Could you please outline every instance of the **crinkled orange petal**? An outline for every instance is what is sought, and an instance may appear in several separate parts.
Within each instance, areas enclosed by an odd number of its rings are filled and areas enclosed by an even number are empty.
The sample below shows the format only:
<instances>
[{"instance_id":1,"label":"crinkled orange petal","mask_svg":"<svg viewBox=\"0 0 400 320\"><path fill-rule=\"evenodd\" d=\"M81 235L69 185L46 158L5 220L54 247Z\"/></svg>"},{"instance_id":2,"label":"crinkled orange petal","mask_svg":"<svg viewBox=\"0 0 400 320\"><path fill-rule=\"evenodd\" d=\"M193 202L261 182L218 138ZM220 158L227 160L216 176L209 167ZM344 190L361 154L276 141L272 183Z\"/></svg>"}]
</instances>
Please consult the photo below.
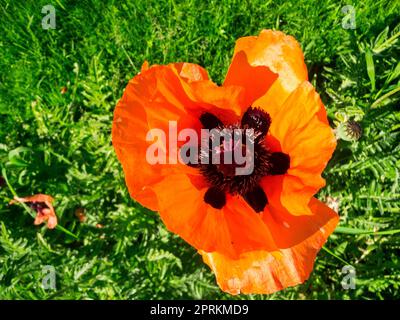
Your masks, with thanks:
<instances>
[{"instance_id":1,"label":"crinkled orange petal","mask_svg":"<svg viewBox=\"0 0 400 320\"><path fill-rule=\"evenodd\" d=\"M197 121L186 112L185 105L190 104L196 106L190 96L189 88L184 87L183 80L176 72L182 70L183 66L173 65L169 66L162 66L144 67L142 73L133 78L129 83L115 109L112 133L112 140L117 156L123 167L127 186L132 197L144 206L156 211L158 210L157 198L150 186L161 180L163 176L175 170L190 171L195 170L183 165L150 164L146 158L146 150L155 141L146 141L146 136L150 129L155 128L163 130L167 135L168 142L168 127L169 121L178 121L180 126L177 130L194 126L192 122ZM169 156L167 145L163 145L167 160ZM185 75L189 78L190 72L186 70Z\"/></svg>"},{"instance_id":2,"label":"crinkled orange petal","mask_svg":"<svg viewBox=\"0 0 400 320\"><path fill-rule=\"evenodd\" d=\"M48 219L47 226L49 229L53 229L57 226L58 222L57 221L57 217L54 215L50 215Z\"/></svg>"},{"instance_id":3,"label":"crinkled orange petal","mask_svg":"<svg viewBox=\"0 0 400 320\"><path fill-rule=\"evenodd\" d=\"M25 202L23 203L30 202L45 202L52 203L54 200L54 198L49 195L41 194L37 194L35 195L24 197L15 197L14 200L11 200L10 204L13 204L17 202Z\"/></svg>"},{"instance_id":4,"label":"crinkled orange petal","mask_svg":"<svg viewBox=\"0 0 400 320\"><path fill-rule=\"evenodd\" d=\"M273 139L279 142L280 150L290 156L290 167L286 175L280 176L265 176L262 183L269 198L270 202L278 201L294 215L311 214L308 205L309 200L319 189L325 185L325 181L321 176L336 146L336 141L332 129L325 121L320 121L325 109L318 95L313 87L309 82L305 81L290 95L272 120L267 143Z\"/></svg>"},{"instance_id":5,"label":"crinkled orange petal","mask_svg":"<svg viewBox=\"0 0 400 320\"><path fill-rule=\"evenodd\" d=\"M206 70L200 66L196 64L190 63L176 63L170 65L176 69L178 74L183 78L191 82L195 81L208 80L208 74Z\"/></svg>"},{"instance_id":6,"label":"crinkled orange petal","mask_svg":"<svg viewBox=\"0 0 400 320\"><path fill-rule=\"evenodd\" d=\"M225 87L219 86L210 81L200 81L192 83L192 87L197 97L197 99L203 101L204 104L201 112L207 111L212 113L225 123L228 123L236 121L242 112L245 94L245 88L238 86L230 86Z\"/></svg>"},{"instance_id":7,"label":"crinkled orange petal","mask_svg":"<svg viewBox=\"0 0 400 320\"><path fill-rule=\"evenodd\" d=\"M168 175L160 182L153 186L153 190L158 196L160 216L169 230L177 234L197 249L208 251L217 251L231 257L236 257L240 254L249 250L255 250L259 249L272 250L276 248L273 238L261 216L255 213L241 197L228 195L226 205L220 210L212 207L204 202L204 195L208 187L204 180L194 182L190 176L184 174Z\"/></svg>"},{"instance_id":8,"label":"crinkled orange petal","mask_svg":"<svg viewBox=\"0 0 400 320\"><path fill-rule=\"evenodd\" d=\"M313 216L299 217L291 217L291 219L300 219L296 222L292 221L289 227L281 226L280 229L294 227L297 229L293 233L297 235L296 231L301 230L302 237L290 247L285 247L274 251L258 250L245 253L241 255L239 259L233 259L225 255L218 252L211 252L199 251L205 261L216 275L217 282L222 290L231 294L237 294L241 293L250 294L270 294L288 287L297 285L307 280L313 268L315 258L317 254L335 228L339 220L338 215L323 203L313 198L310 203L310 208L313 213ZM290 229L285 233L290 235Z\"/></svg>"},{"instance_id":9,"label":"crinkled orange petal","mask_svg":"<svg viewBox=\"0 0 400 320\"><path fill-rule=\"evenodd\" d=\"M146 61L144 61L141 68L141 72L144 72L148 70L149 68L149 63L146 59Z\"/></svg>"},{"instance_id":10,"label":"crinkled orange petal","mask_svg":"<svg viewBox=\"0 0 400 320\"><path fill-rule=\"evenodd\" d=\"M224 82L224 86L240 86L245 88L243 106L242 112L245 112L251 104L266 93L277 78L277 74L272 72L268 67L262 66L253 67L249 63L245 52L240 50L234 57L230 66Z\"/></svg>"},{"instance_id":11,"label":"crinkled orange petal","mask_svg":"<svg viewBox=\"0 0 400 320\"><path fill-rule=\"evenodd\" d=\"M242 51L246 53L249 63L254 66L266 66L273 72L279 75L278 79L276 80L266 94L256 101L253 105L259 104L263 106L268 105L270 114L272 118L275 116L275 111L279 110L280 107L293 90L302 82L308 79L307 69L304 61L304 57L300 45L294 38L279 31L267 30L263 30L258 36L244 37L237 40L234 52L234 57Z\"/></svg>"},{"instance_id":12,"label":"crinkled orange petal","mask_svg":"<svg viewBox=\"0 0 400 320\"><path fill-rule=\"evenodd\" d=\"M179 62L181 63L172 63L167 66L173 69L178 73L180 77L190 82L196 81L207 80L209 79L207 71L202 67L196 64L183 62ZM145 61L142 66L141 68L141 72L144 72L148 70L152 67L159 67L159 65L154 65L150 66L148 62L149 61Z\"/></svg>"},{"instance_id":13,"label":"crinkled orange petal","mask_svg":"<svg viewBox=\"0 0 400 320\"><path fill-rule=\"evenodd\" d=\"M50 229L54 229L57 225L57 217L55 214L54 207L53 209L52 205L47 202L46 201L47 208L40 210L37 214L34 221L34 225L39 225L47 221L47 227Z\"/></svg>"},{"instance_id":14,"label":"crinkled orange petal","mask_svg":"<svg viewBox=\"0 0 400 320\"><path fill-rule=\"evenodd\" d=\"M146 115L143 108L139 102L134 102L129 97L127 93L131 85L129 84L122 98L118 103L115 110L112 132L112 139L114 148L117 156L122 165L125 175L126 183L131 196L143 205L153 210L157 210L157 201L153 191L145 187L159 180L162 168L158 166L151 166L146 159L146 151L148 146L145 140L148 129ZM144 156L133 156L141 153Z\"/></svg>"},{"instance_id":15,"label":"crinkled orange petal","mask_svg":"<svg viewBox=\"0 0 400 320\"><path fill-rule=\"evenodd\" d=\"M194 116L198 118L203 112L208 111L212 112L222 120L227 122L231 121L240 115L245 95L245 91L243 87L239 86L233 86L227 87L219 86L208 79L208 75L205 69L197 65L189 63L174 63L166 66L154 65L146 69L152 72L145 75L146 79L142 79L142 83L148 85L149 80L153 78L157 78L158 89L159 93L164 96L166 100L176 105L179 109L183 109L189 112Z\"/></svg>"}]
</instances>

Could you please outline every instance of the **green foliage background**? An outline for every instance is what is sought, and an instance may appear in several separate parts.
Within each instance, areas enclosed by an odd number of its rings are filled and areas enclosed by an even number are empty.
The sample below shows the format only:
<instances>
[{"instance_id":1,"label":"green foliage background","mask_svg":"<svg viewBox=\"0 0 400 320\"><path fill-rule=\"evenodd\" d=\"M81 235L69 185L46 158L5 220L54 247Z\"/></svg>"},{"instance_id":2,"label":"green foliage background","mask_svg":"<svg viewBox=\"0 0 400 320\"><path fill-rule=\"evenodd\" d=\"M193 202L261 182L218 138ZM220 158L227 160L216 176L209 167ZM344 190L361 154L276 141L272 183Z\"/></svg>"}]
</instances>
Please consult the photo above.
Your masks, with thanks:
<instances>
[{"instance_id":1,"label":"green foliage background","mask_svg":"<svg viewBox=\"0 0 400 320\"><path fill-rule=\"evenodd\" d=\"M177 298L226 299L398 299L400 279L400 217L399 158L400 126L399 98L400 84L400 27L399 22L400 2L395 0L333 1L304 0L292 1L203 1L199 0L93 1L20 1L0 0L0 160L12 187L21 196L42 193L53 195L60 224L78 236L78 240L60 231L33 226L33 220L22 207L7 205L13 195L7 185L0 188L0 299L173 299ZM123 173L112 149L110 131L114 108L129 79L138 73L144 60L154 64L184 61L197 63L205 67L214 81L222 82L232 55L235 39L247 35L257 35L262 28L278 29L297 37L304 51L311 79L325 102L333 128L344 115L359 121L365 133L358 142L339 141L335 154L324 174L328 186L317 195L323 201L328 195L339 201L340 225L318 256L314 271L305 284L268 296L232 296L222 293L216 285L214 277L193 248L165 229L157 214L144 209L130 198L124 183ZM41 289L42 269L44 265L53 265L57 272L57 291ZM343 290L341 269L346 263L356 267L356 290ZM56 30L43 30L41 8L50 3L56 8ZM352 3L356 10L356 29L342 29L342 7ZM82 224L75 216L76 208L83 208L87 219Z\"/></svg>"}]
</instances>

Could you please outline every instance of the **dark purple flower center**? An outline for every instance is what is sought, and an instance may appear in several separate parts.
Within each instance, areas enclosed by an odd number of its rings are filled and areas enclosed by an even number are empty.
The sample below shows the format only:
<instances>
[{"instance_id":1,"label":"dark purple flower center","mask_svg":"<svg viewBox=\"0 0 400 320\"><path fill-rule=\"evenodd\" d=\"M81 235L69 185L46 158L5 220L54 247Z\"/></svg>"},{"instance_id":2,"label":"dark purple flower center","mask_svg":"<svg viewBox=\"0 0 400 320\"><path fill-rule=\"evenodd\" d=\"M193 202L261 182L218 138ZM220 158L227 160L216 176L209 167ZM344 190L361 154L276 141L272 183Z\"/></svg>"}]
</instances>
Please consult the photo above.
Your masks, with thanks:
<instances>
[{"instance_id":1,"label":"dark purple flower center","mask_svg":"<svg viewBox=\"0 0 400 320\"><path fill-rule=\"evenodd\" d=\"M219 118L208 112L201 115L199 119L203 127L211 132L206 143L209 147L200 152L198 164L188 164L198 167L210 186L204 197L205 202L220 210L226 203L226 193L241 195L248 204L257 212L262 212L268 203L267 196L259 184L263 176L285 174L290 166L290 159L288 155L281 152L271 153L265 144L264 139L269 129L271 122L271 118L268 113L258 108L249 107L242 117L240 124L225 125ZM251 170L246 174L238 174L238 169L245 169L250 162L252 165ZM219 134L226 131L233 134L221 135Z\"/></svg>"}]
</instances>

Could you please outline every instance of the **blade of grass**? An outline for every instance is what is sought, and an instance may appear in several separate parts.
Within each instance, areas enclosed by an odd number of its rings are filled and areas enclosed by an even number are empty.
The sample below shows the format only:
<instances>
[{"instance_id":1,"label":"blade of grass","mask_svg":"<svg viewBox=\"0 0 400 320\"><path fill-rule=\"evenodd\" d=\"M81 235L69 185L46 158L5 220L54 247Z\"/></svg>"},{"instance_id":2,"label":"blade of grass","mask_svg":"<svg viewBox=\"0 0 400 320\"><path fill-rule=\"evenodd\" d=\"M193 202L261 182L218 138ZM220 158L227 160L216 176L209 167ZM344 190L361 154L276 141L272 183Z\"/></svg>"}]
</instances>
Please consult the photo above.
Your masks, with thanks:
<instances>
[{"instance_id":1,"label":"blade of grass","mask_svg":"<svg viewBox=\"0 0 400 320\"><path fill-rule=\"evenodd\" d=\"M14 198L18 196L16 192L9 182L6 172L5 168L2 168L2 175L6 183ZM25 203L21 202L20 204L31 217L35 218L36 215Z\"/></svg>"},{"instance_id":2,"label":"blade of grass","mask_svg":"<svg viewBox=\"0 0 400 320\"><path fill-rule=\"evenodd\" d=\"M376 84L375 77L375 68L374 64L373 57L371 50L367 49L366 54L365 52L365 57L367 68L367 73L371 83L371 90L372 92L375 91L375 82Z\"/></svg>"},{"instance_id":3,"label":"blade of grass","mask_svg":"<svg viewBox=\"0 0 400 320\"><path fill-rule=\"evenodd\" d=\"M384 100L393 95L399 91L400 91L400 86L398 86L398 87L385 94L375 101L371 106L372 109L375 108L384 101Z\"/></svg>"},{"instance_id":4,"label":"blade of grass","mask_svg":"<svg viewBox=\"0 0 400 320\"><path fill-rule=\"evenodd\" d=\"M382 231L364 230L355 228L345 227L337 227L334 232L337 233L347 234L358 235L391 235L395 234L400 233L400 229L388 230Z\"/></svg>"},{"instance_id":5,"label":"blade of grass","mask_svg":"<svg viewBox=\"0 0 400 320\"><path fill-rule=\"evenodd\" d=\"M351 265L351 264L340 257L324 246L325 247L322 247L323 250L327 252L327 253L331 255L342 262L346 265Z\"/></svg>"}]
</instances>

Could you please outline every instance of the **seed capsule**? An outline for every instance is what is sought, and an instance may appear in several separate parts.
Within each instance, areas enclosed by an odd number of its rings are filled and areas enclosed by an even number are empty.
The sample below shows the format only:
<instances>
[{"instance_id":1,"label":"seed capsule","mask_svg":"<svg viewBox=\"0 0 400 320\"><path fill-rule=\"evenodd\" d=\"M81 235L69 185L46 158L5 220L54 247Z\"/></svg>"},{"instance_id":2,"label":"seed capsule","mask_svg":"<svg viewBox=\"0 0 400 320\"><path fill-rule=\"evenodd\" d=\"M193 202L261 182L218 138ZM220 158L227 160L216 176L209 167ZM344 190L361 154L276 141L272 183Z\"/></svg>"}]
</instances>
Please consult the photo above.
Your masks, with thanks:
<instances>
[{"instance_id":1,"label":"seed capsule","mask_svg":"<svg viewBox=\"0 0 400 320\"><path fill-rule=\"evenodd\" d=\"M358 122L351 120L348 121L343 123L342 123L337 127L336 134L337 134L337 138L347 141L356 141L360 139L362 135L362 128Z\"/></svg>"}]
</instances>

